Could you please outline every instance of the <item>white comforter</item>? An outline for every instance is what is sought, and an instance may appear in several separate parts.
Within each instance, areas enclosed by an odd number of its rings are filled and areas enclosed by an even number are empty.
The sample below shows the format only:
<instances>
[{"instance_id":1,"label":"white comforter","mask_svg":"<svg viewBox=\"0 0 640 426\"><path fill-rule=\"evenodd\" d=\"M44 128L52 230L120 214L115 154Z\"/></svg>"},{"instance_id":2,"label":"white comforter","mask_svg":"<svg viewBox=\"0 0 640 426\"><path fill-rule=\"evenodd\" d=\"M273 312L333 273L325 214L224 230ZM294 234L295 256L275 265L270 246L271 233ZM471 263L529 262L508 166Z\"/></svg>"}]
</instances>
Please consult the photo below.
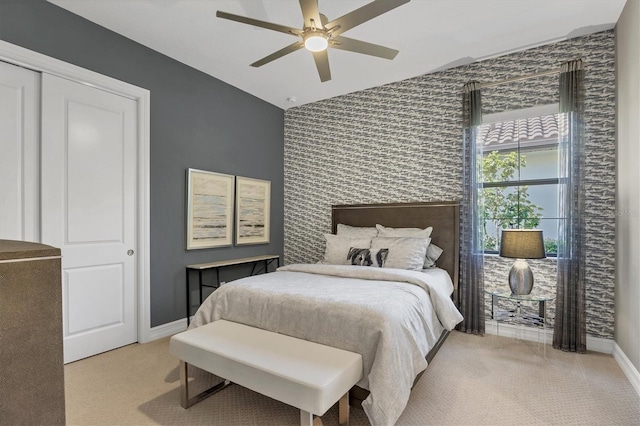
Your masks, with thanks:
<instances>
[{"instance_id":1,"label":"white comforter","mask_svg":"<svg viewBox=\"0 0 640 426\"><path fill-rule=\"evenodd\" d=\"M450 330L463 319L449 297L454 289L447 272L436 268L425 272L355 266L308 264L297 264L280 267L277 272L244 278L222 286L205 301L196 313L190 328L221 319L237 322L350 351L360 353L363 359L364 376L358 385L370 391L370 395L363 403L364 410L373 425L393 425L405 408L415 376L428 367L424 357L437 341L444 328Z\"/></svg>"}]
</instances>

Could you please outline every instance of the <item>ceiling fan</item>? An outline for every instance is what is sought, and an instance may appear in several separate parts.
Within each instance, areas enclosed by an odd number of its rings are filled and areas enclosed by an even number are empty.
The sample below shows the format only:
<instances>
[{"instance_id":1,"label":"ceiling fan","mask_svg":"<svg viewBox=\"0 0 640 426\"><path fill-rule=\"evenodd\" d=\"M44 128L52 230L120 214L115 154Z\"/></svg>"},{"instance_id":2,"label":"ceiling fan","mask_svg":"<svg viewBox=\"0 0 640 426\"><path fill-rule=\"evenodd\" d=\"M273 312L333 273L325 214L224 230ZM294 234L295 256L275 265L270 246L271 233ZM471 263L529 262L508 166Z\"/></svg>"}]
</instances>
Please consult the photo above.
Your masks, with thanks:
<instances>
[{"instance_id":1,"label":"ceiling fan","mask_svg":"<svg viewBox=\"0 0 640 426\"><path fill-rule=\"evenodd\" d=\"M332 21L328 21L327 17L319 12L317 0L299 0L304 20L303 27L300 29L245 17L220 11L216 12L217 17L289 34L300 38L296 42L281 49L255 62L250 66L259 67L300 49L304 47L312 53L322 83L331 79L327 48L334 48L393 60L397 54L398 50L354 39L344 37L340 34L406 3L411 0L376 0L369 3Z\"/></svg>"}]
</instances>

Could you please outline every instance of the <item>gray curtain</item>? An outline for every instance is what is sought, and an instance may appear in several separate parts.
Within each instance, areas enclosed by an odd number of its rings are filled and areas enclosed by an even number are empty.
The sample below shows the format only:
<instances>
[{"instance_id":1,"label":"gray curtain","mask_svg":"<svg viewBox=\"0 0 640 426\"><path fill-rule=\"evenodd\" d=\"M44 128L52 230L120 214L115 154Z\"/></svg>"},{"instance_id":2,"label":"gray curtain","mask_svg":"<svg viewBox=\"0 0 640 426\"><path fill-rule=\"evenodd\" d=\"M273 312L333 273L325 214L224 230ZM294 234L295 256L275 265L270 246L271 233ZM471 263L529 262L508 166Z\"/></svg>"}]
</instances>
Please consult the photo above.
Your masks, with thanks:
<instances>
[{"instance_id":1,"label":"gray curtain","mask_svg":"<svg viewBox=\"0 0 640 426\"><path fill-rule=\"evenodd\" d=\"M460 296L460 309L464 319L458 326L458 330L476 334L485 334L483 248L481 236L479 198L478 192L481 173L482 150L477 143L478 126L482 123L480 83L474 82L466 83L463 89L463 151L464 155L463 174L463 199L461 203L461 280L459 284Z\"/></svg>"},{"instance_id":2,"label":"gray curtain","mask_svg":"<svg viewBox=\"0 0 640 426\"><path fill-rule=\"evenodd\" d=\"M564 64L560 75L559 100L560 105L559 168L559 224L558 228L557 287L556 312L553 341L553 348L583 353L586 351L585 292L584 272L585 254L583 246L585 233L584 218L584 190L583 177L584 173L583 108L583 65L581 59Z\"/></svg>"}]
</instances>

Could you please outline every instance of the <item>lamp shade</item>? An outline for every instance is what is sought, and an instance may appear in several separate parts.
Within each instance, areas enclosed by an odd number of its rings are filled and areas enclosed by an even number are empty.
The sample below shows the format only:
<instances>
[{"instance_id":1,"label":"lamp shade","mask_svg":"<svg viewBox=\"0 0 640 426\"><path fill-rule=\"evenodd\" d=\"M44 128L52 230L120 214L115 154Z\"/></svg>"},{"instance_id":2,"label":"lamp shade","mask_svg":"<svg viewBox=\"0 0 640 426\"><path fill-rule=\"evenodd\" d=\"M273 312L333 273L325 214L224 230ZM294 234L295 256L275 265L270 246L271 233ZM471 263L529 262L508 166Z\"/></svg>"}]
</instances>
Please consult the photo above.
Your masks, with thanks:
<instances>
[{"instance_id":1,"label":"lamp shade","mask_svg":"<svg viewBox=\"0 0 640 426\"><path fill-rule=\"evenodd\" d=\"M526 229L503 229L501 235L500 256L505 257L523 259L538 259L546 257L544 246L543 235L542 230Z\"/></svg>"}]
</instances>

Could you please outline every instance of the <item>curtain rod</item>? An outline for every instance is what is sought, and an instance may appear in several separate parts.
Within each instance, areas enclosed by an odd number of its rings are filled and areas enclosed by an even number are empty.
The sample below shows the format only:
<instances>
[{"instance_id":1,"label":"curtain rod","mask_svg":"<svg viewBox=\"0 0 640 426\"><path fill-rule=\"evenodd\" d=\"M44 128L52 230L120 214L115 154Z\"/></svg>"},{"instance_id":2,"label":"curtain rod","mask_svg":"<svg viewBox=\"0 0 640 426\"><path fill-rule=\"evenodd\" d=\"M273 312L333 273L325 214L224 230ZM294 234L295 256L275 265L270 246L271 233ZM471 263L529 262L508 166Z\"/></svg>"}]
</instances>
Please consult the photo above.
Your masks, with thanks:
<instances>
[{"instance_id":1,"label":"curtain rod","mask_svg":"<svg viewBox=\"0 0 640 426\"><path fill-rule=\"evenodd\" d=\"M480 86L481 90L483 88L492 87L500 85L517 81L524 80L536 77L554 74L558 74L562 72L562 68L557 68L555 69L549 70L517 77L512 78L496 82L485 83L481 83Z\"/></svg>"}]
</instances>

